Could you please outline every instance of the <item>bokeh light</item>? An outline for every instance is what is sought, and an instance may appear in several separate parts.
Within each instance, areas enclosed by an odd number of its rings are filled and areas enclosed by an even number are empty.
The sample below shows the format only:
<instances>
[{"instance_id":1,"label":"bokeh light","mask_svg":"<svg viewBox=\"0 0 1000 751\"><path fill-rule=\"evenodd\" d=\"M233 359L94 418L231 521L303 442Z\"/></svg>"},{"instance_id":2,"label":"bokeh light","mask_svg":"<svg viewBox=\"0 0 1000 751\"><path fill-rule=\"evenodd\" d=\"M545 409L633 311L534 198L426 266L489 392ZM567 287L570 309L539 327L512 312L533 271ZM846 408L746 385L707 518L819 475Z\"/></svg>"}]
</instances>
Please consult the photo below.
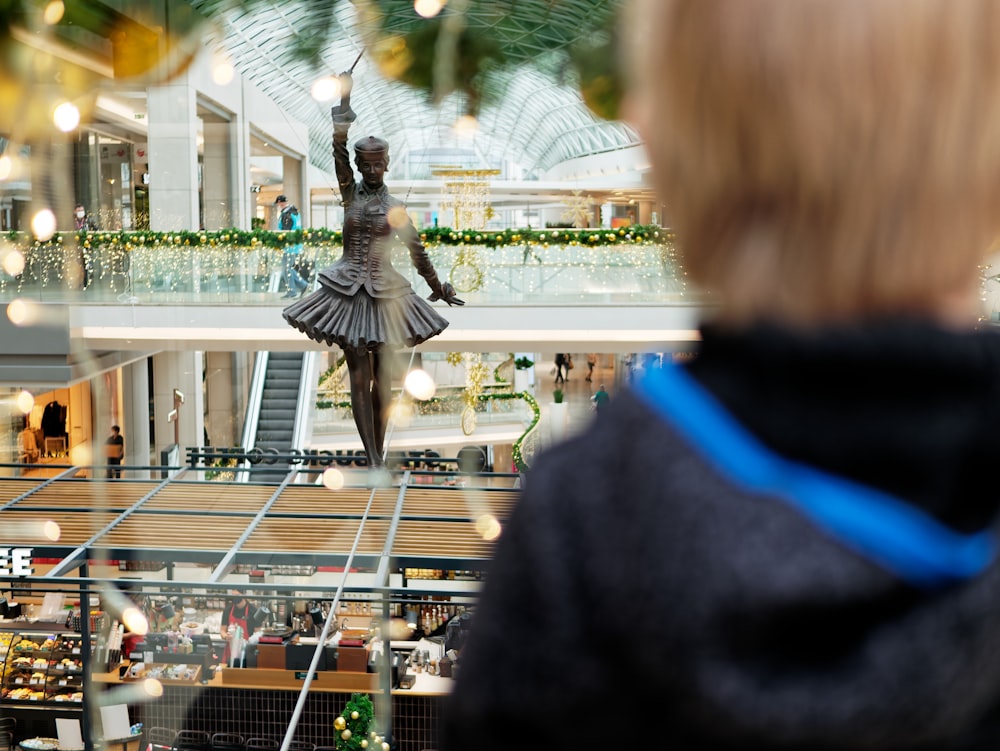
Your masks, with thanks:
<instances>
[{"instance_id":1,"label":"bokeh light","mask_svg":"<svg viewBox=\"0 0 1000 751\"><path fill-rule=\"evenodd\" d=\"M93 460L93 453L89 445L81 444L73 447L70 451L70 461L77 466L89 466Z\"/></svg>"},{"instance_id":2,"label":"bokeh light","mask_svg":"<svg viewBox=\"0 0 1000 751\"><path fill-rule=\"evenodd\" d=\"M148 634L149 626L147 618L141 610L133 605L125 608L122 612L122 621L126 629L131 632L140 635Z\"/></svg>"},{"instance_id":3,"label":"bokeh light","mask_svg":"<svg viewBox=\"0 0 1000 751\"><path fill-rule=\"evenodd\" d=\"M33 520L10 520L5 523L3 531L22 542L46 541L53 542L58 541L61 535L61 528L55 521L49 520L37 519Z\"/></svg>"},{"instance_id":4,"label":"bokeh light","mask_svg":"<svg viewBox=\"0 0 1000 751\"><path fill-rule=\"evenodd\" d=\"M398 400L393 402L389 410L391 422L397 427L406 428L413 422L414 415L410 405L402 403Z\"/></svg>"},{"instance_id":5,"label":"bokeh light","mask_svg":"<svg viewBox=\"0 0 1000 751\"><path fill-rule=\"evenodd\" d=\"M476 117L467 114L461 116L455 120L452 127L456 134L460 136L471 136L478 132L479 128L479 123Z\"/></svg>"},{"instance_id":6,"label":"bokeh light","mask_svg":"<svg viewBox=\"0 0 1000 751\"><path fill-rule=\"evenodd\" d=\"M477 531L484 540L489 541L494 541L501 535L502 527L498 519L492 514L484 514L477 519L475 525Z\"/></svg>"},{"instance_id":7,"label":"bokeh light","mask_svg":"<svg viewBox=\"0 0 1000 751\"><path fill-rule=\"evenodd\" d=\"M57 522L50 520L43 523L43 537L48 540L55 542L59 540L61 536L61 530L60 526Z\"/></svg>"},{"instance_id":8,"label":"bokeh light","mask_svg":"<svg viewBox=\"0 0 1000 751\"><path fill-rule=\"evenodd\" d=\"M51 0L46 6L43 12L43 19L44 23L51 26L57 24L63 17L65 10L65 6L62 0Z\"/></svg>"},{"instance_id":9,"label":"bokeh light","mask_svg":"<svg viewBox=\"0 0 1000 751\"><path fill-rule=\"evenodd\" d=\"M19 276L24 271L25 265L25 256L20 250L13 248L2 253L2 267L5 272L13 277Z\"/></svg>"},{"instance_id":10,"label":"bokeh light","mask_svg":"<svg viewBox=\"0 0 1000 751\"><path fill-rule=\"evenodd\" d=\"M439 14L444 5L444 0L414 0L414 9L422 18L431 18Z\"/></svg>"},{"instance_id":11,"label":"bokeh light","mask_svg":"<svg viewBox=\"0 0 1000 751\"><path fill-rule=\"evenodd\" d=\"M63 102L56 107L53 112L53 122L60 131L69 132L75 129L80 124L80 113L77 107L71 103L67 102Z\"/></svg>"},{"instance_id":12,"label":"bokeh light","mask_svg":"<svg viewBox=\"0 0 1000 751\"><path fill-rule=\"evenodd\" d=\"M17 298L8 304L6 310L8 320L13 324L17 326L23 326L31 324L35 317L34 304L20 298Z\"/></svg>"},{"instance_id":13,"label":"bokeh light","mask_svg":"<svg viewBox=\"0 0 1000 751\"><path fill-rule=\"evenodd\" d=\"M0 157L0 180L6 180L12 175L14 163L10 156L4 155Z\"/></svg>"},{"instance_id":14,"label":"bokeh light","mask_svg":"<svg viewBox=\"0 0 1000 751\"><path fill-rule=\"evenodd\" d=\"M227 85L232 82L235 76L235 70L231 61L225 55L217 55L213 61L211 75L213 82L218 85L223 86Z\"/></svg>"},{"instance_id":15,"label":"bokeh light","mask_svg":"<svg viewBox=\"0 0 1000 751\"><path fill-rule=\"evenodd\" d=\"M345 478L342 471L334 467L330 467L325 470L322 475L323 486L330 490L339 490L343 488L345 484Z\"/></svg>"},{"instance_id":16,"label":"bokeh light","mask_svg":"<svg viewBox=\"0 0 1000 751\"><path fill-rule=\"evenodd\" d=\"M56 218L52 210L47 208L39 211L32 217L31 222L32 232L39 241L45 242L51 239L55 233L56 229Z\"/></svg>"},{"instance_id":17,"label":"bokeh light","mask_svg":"<svg viewBox=\"0 0 1000 751\"><path fill-rule=\"evenodd\" d=\"M409 217L404 206L396 206L391 208L390 208L387 214L387 219L390 225L394 228L400 228L406 226L409 221Z\"/></svg>"},{"instance_id":18,"label":"bokeh light","mask_svg":"<svg viewBox=\"0 0 1000 751\"><path fill-rule=\"evenodd\" d=\"M147 679L142 682L143 693L150 698L159 698L163 693L163 685L159 680L153 679Z\"/></svg>"},{"instance_id":19,"label":"bokeh light","mask_svg":"<svg viewBox=\"0 0 1000 751\"><path fill-rule=\"evenodd\" d=\"M436 385L432 377L424 369L414 369L409 372L404 381L404 387L409 394L418 400L425 401L433 397L436 391Z\"/></svg>"},{"instance_id":20,"label":"bokeh light","mask_svg":"<svg viewBox=\"0 0 1000 751\"><path fill-rule=\"evenodd\" d=\"M317 102L326 102L338 97L341 92L340 82L336 77L328 76L324 76L314 81L311 87L311 95Z\"/></svg>"},{"instance_id":21,"label":"bokeh light","mask_svg":"<svg viewBox=\"0 0 1000 751\"><path fill-rule=\"evenodd\" d=\"M34 406L34 398L32 394L26 390L22 390L16 398L16 403L19 410L24 414L29 414Z\"/></svg>"}]
</instances>

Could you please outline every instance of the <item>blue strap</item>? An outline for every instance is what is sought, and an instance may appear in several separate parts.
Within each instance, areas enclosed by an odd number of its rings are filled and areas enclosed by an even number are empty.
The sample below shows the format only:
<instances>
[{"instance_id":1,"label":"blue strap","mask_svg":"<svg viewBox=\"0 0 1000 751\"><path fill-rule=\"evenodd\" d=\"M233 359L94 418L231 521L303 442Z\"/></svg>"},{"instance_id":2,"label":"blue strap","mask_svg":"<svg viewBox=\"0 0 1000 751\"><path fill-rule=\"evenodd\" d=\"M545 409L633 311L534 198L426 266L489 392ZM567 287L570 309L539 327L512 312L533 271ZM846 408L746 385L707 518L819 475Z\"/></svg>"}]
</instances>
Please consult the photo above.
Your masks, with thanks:
<instances>
[{"instance_id":1,"label":"blue strap","mask_svg":"<svg viewBox=\"0 0 1000 751\"><path fill-rule=\"evenodd\" d=\"M694 446L717 471L746 492L776 497L794 507L835 540L913 585L928 588L974 577L994 559L996 546L993 534L988 531L967 535L956 533L924 512L889 494L784 458L771 451L741 425L681 367L650 368L634 383L637 394Z\"/></svg>"}]
</instances>

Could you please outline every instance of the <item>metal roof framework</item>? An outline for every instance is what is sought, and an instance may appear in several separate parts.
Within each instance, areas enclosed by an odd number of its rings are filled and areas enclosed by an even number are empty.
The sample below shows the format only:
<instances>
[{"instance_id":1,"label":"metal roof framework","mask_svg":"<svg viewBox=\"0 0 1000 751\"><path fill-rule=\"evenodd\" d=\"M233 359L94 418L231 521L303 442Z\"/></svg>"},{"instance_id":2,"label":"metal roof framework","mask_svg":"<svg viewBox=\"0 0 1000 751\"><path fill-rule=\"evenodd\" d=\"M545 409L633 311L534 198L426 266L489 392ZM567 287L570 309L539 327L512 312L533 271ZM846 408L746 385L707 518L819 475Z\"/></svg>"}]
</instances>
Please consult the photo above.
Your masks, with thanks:
<instances>
[{"instance_id":1,"label":"metal roof framework","mask_svg":"<svg viewBox=\"0 0 1000 751\"><path fill-rule=\"evenodd\" d=\"M352 106L358 116L353 133L378 135L390 141L393 159L443 148L475 151L488 167L510 162L528 176L536 176L566 160L639 145L639 135L625 123L600 120L586 107L578 90L554 73L542 72L553 47L570 42L583 33L594 2L573 1L521 0L515 3L479 3L470 5L466 22L497 34L499 45L537 45L537 58L542 64L494 73L495 102L484 106L478 117L478 130L472 135L456 132L452 126L464 112L465 99L456 93L435 106L410 87L385 78L365 55L354 72L355 84ZM307 124L309 132L308 154L311 164L332 173L330 104L313 100L310 87L315 79L349 69L375 30L351 2L334 4L331 41L322 52L320 70L304 62L294 54L293 42L308 24L311 12L306 3L264 0L248 8L230 8L226 0L188 0L195 10L220 21L214 40L224 47L241 73L277 102L289 117ZM382 28L391 34L395 22L401 27L413 21L390 18ZM550 29L551 40L538 29ZM497 23L502 12L506 23Z\"/></svg>"},{"instance_id":2,"label":"metal roof framework","mask_svg":"<svg viewBox=\"0 0 1000 751\"><path fill-rule=\"evenodd\" d=\"M31 586L41 591L79 588L89 562L113 560L162 562L170 569L174 564L203 564L212 568L208 579L191 585L227 587L225 576L239 566L261 568L301 565L344 568L376 574L377 586L386 587L389 573L404 567L482 571L492 553L492 542L481 535L483 518L506 522L519 494L520 476L499 474L464 475L470 482L466 487L423 484L421 480L443 474L402 472L393 486L371 490L358 483L333 492L320 484L294 482L297 476L310 470L293 469L278 482L216 482L198 478L203 469L184 469L162 480L90 480L88 468L70 467L51 478L0 477L0 547L32 547L34 557L60 560L50 572L30 579ZM144 577L141 585L156 588L185 586L170 573L163 579ZM44 539L42 525L53 520L61 531L57 541ZM3 576L9 586L24 585L26 579ZM285 585L289 591L309 590L309 585ZM283 587L268 583L271 590Z\"/></svg>"}]
</instances>

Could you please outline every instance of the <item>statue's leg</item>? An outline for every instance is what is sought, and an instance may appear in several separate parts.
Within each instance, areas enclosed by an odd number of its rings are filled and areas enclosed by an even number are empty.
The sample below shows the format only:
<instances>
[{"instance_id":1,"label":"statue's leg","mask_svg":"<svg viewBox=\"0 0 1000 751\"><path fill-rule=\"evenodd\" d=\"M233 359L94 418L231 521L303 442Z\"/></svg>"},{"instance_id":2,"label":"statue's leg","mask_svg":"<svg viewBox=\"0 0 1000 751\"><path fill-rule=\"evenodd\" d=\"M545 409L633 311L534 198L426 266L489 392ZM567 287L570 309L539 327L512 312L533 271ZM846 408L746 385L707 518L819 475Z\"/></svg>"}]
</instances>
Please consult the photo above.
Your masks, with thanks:
<instances>
[{"instance_id":1,"label":"statue's leg","mask_svg":"<svg viewBox=\"0 0 1000 751\"><path fill-rule=\"evenodd\" d=\"M357 429L366 453L370 467L378 467L383 465L383 460L380 442L376 439L372 384L372 370L370 357L367 352L358 352L352 349L344 349L351 387L352 410Z\"/></svg>"},{"instance_id":2,"label":"statue's leg","mask_svg":"<svg viewBox=\"0 0 1000 751\"><path fill-rule=\"evenodd\" d=\"M371 353L373 381L372 386L372 395L374 426L374 431L378 446L384 450L384 443L391 401L391 386L390 357L386 356L383 350L376 350Z\"/></svg>"}]
</instances>

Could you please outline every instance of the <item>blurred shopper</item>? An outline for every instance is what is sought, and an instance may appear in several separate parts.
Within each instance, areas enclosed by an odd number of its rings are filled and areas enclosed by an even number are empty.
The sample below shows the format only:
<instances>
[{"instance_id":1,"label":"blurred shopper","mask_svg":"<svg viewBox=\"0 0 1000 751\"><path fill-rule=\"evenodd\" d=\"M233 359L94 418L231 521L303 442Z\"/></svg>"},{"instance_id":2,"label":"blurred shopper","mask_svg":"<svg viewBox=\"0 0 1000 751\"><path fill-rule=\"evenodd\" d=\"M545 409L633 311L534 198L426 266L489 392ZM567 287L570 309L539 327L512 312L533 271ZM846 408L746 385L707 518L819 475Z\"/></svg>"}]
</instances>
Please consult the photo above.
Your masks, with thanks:
<instances>
[{"instance_id":1,"label":"blurred shopper","mask_svg":"<svg viewBox=\"0 0 1000 751\"><path fill-rule=\"evenodd\" d=\"M121 433L120 426L116 425L111 426L111 434L105 441L106 446L107 478L121 478L121 467L124 457L124 439Z\"/></svg>"},{"instance_id":2,"label":"blurred shopper","mask_svg":"<svg viewBox=\"0 0 1000 751\"><path fill-rule=\"evenodd\" d=\"M567 355L563 353L557 353L554 360L555 366L555 384L564 383L568 376L567 361Z\"/></svg>"},{"instance_id":3,"label":"blurred shopper","mask_svg":"<svg viewBox=\"0 0 1000 751\"><path fill-rule=\"evenodd\" d=\"M308 281L299 272L297 267L304 248L303 243L293 243L285 246L282 258L282 274L286 288L285 298L300 297L308 287ZM301 229L301 219L299 210L295 206L288 203L286 195L278 195L275 202L279 212L277 225L279 230L289 232Z\"/></svg>"},{"instance_id":4,"label":"blurred shopper","mask_svg":"<svg viewBox=\"0 0 1000 751\"><path fill-rule=\"evenodd\" d=\"M81 289L89 288L93 275L93 261L90 251L81 243L76 251L75 258L67 274L74 284L78 283ZM97 230L97 225L93 218L89 215L82 204L77 204L74 210L74 229L78 232L89 232Z\"/></svg>"},{"instance_id":5,"label":"blurred shopper","mask_svg":"<svg viewBox=\"0 0 1000 751\"><path fill-rule=\"evenodd\" d=\"M600 412L606 408L610 401L610 397L605 388L604 384L600 384L597 392L595 392L592 398L592 402L594 406L595 411Z\"/></svg>"},{"instance_id":6,"label":"blurred shopper","mask_svg":"<svg viewBox=\"0 0 1000 751\"><path fill-rule=\"evenodd\" d=\"M1000 229L1000 4L992 0L738 0L648 0L639 3L628 50L635 60L632 103L664 205L669 205L686 273L720 302L693 365L645 369L598 427L541 455L527 478L524 493L502 533L443 719L442 749L648 747L678 749L994 749L1000 746L1000 580L996 535L1000 496L994 471L1000 448L1000 334L977 328L979 263Z\"/></svg>"},{"instance_id":7,"label":"blurred shopper","mask_svg":"<svg viewBox=\"0 0 1000 751\"><path fill-rule=\"evenodd\" d=\"M74 210L74 229L77 231L96 231L97 225L93 218L88 214L82 204L77 204Z\"/></svg>"}]
</instances>

